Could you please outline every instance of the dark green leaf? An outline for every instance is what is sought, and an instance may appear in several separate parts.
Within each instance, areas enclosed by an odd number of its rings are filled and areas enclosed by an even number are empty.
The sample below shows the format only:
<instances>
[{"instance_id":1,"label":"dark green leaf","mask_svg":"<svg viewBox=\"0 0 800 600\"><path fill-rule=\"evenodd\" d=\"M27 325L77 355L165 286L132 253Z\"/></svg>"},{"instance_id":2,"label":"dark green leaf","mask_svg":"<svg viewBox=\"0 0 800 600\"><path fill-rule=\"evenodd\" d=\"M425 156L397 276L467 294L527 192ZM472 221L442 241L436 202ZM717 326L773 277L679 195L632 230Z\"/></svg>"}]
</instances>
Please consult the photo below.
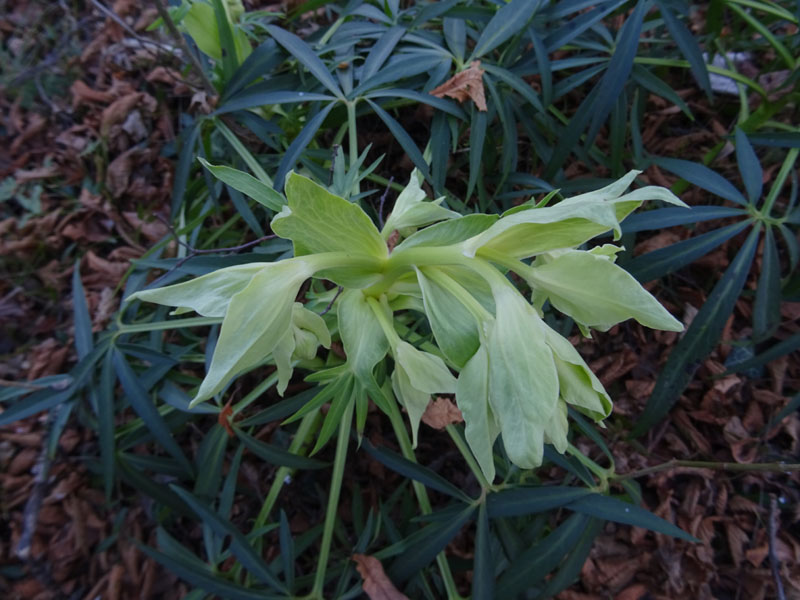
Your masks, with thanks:
<instances>
[{"instance_id":1,"label":"dark green leaf","mask_svg":"<svg viewBox=\"0 0 800 600\"><path fill-rule=\"evenodd\" d=\"M472 584L472 600L491 600L495 599L494 590L494 567L495 561L491 551L491 534L488 516L485 502L480 504L477 521L477 528L475 542L475 554Z\"/></svg>"},{"instance_id":2,"label":"dark green leaf","mask_svg":"<svg viewBox=\"0 0 800 600\"><path fill-rule=\"evenodd\" d=\"M328 101L336 100L333 96L323 94L298 91L274 91L274 85L266 83L252 86L232 97L216 109L210 116L217 116L236 111L273 105L305 102Z\"/></svg>"},{"instance_id":3,"label":"dark green leaf","mask_svg":"<svg viewBox=\"0 0 800 600\"><path fill-rule=\"evenodd\" d=\"M541 0L513 0L502 6L483 29L468 62L480 58L497 47L525 27L541 4Z\"/></svg>"},{"instance_id":4,"label":"dark green leaf","mask_svg":"<svg viewBox=\"0 0 800 600\"><path fill-rule=\"evenodd\" d=\"M667 100L680 108L683 113L688 117L693 120L694 118L688 106L682 98L666 83L642 65L633 65L632 77L637 83L649 91Z\"/></svg>"},{"instance_id":5,"label":"dark green leaf","mask_svg":"<svg viewBox=\"0 0 800 600\"><path fill-rule=\"evenodd\" d=\"M596 518L643 528L689 541L700 541L669 522L642 508L616 498L600 494L592 494L579 499L567 506L571 510Z\"/></svg>"},{"instance_id":6,"label":"dark green leaf","mask_svg":"<svg viewBox=\"0 0 800 600\"><path fill-rule=\"evenodd\" d=\"M464 19L451 17L445 17L443 20L443 32L446 44L455 57L459 60L463 61L465 55L466 43L466 25Z\"/></svg>"},{"instance_id":7,"label":"dark green leaf","mask_svg":"<svg viewBox=\"0 0 800 600\"><path fill-rule=\"evenodd\" d=\"M695 206L690 209L678 207L661 208L633 214L624 220L622 224L622 230L624 234L642 231L658 231L669 227L737 216L746 216L750 213L743 209L715 206Z\"/></svg>"},{"instance_id":8,"label":"dark green leaf","mask_svg":"<svg viewBox=\"0 0 800 600\"><path fill-rule=\"evenodd\" d=\"M92 324L87 305L85 295L80 276L80 261L76 261L73 268L72 285L74 333L76 351L79 359L85 358L89 353L93 347Z\"/></svg>"},{"instance_id":9,"label":"dark green leaf","mask_svg":"<svg viewBox=\"0 0 800 600\"><path fill-rule=\"evenodd\" d=\"M132 455L127 455L121 451L116 453L116 462L117 470L121 477L135 490L146 495L162 505L171 509L179 514L188 516L192 514L188 506L166 486L155 481L150 475L146 475L137 469L129 460Z\"/></svg>"},{"instance_id":10,"label":"dark green leaf","mask_svg":"<svg viewBox=\"0 0 800 600\"><path fill-rule=\"evenodd\" d=\"M662 18L673 40L677 45L684 57L689 63L691 71L696 81L705 92L709 98L713 95L706 63L696 37L688 29L669 9L663 0L657 0L657 4L661 13Z\"/></svg>"},{"instance_id":11,"label":"dark green leaf","mask_svg":"<svg viewBox=\"0 0 800 600\"><path fill-rule=\"evenodd\" d=\"M193 473L191 464L179 446L173 438L170 431L152 400L148 395L138 377L119 350L114 348L112 361L116 372L130 405L145 424L157 442L183 466L187 473Z\"/></svg>"},{"instance_id":12,"label":"dark green leaf","mask_svg":"<svg viewBox=\"0 0 800 600\"><path fill-rule=\"evenodd\" d=\"M369 93L364 97L373 98L379 98L383 97L394 98L407 98L422 103L427 104L441 111L449 114L463 120L466 118L464 111L453 101L408 89L396 88L390 88L388 89L381 89Z\"/></svg>"},{"instance_id":13,"label":"dark green leaf","mask_svg":"<svg viewBox=\"0 0 800 600\"><path fill-rule=\"evenodd\" d=\"M99 387L95 396L97 412L97 430L100 448L101 470L103 476L104 488L106 499L110 499L115 478L114 474L115 458L115 441L114 420L115 402L114 385L115 381L112 360L113 354L109 352L105 355L100 375Z\"/></svg>"},{"instance_id":14,"label":"dark green leaf","mask_svg":"<svg viewBox=\"0 0 800 600\"><path fill-rule=\"evenodd\" d=\"M638 46L643 20L649 6L648 0L639 0L635 8L622 27L617 38L607 69L598 85L594 88L598 90L597 100L593 103L593 113L586 140L586 147L590 147L603 124L623 91L632 69Z\"/></svg>"},{"instance_id":15,"label":"dark green leaf","mask_svg":"<svg viewBox=\"0 0 800 600\"><path fill-rule=\"evenodd\" d=\"M767 227L763 247L762 260L753 308L753 338L757 342L768 338L778 326L780 320L781 290L780 265L777 247L772 227Z\"/></svg>"},{"instance_id":16,"label":"dark green leaf","mask_svg":"<svg viewBox=\"0 0 800 600\"><path fill-rule=\"evenodd\" d=\"M76 391L73 386L64 390L58 391L51 389L45 389L37 391L25 398L17 401L0 413L0 426L8 424L26 418L42 411L50 409L68 400L74 395Z\"/></svg>"},{"instance_id":17,"label":"dark green leaf","mask_svg":"<svg viewBox=\"0 0 800 600\"><path fill-rule=\"evenodd\" d=\"M632 432L632 436L639 436L665 416L688 384L701 362L711 351L717 343L746 281L758 242L760 228L756 225L741 248L738 253L693 320L685 335L673 349L658 379L654 390L638 423Z\"/></svg>"},{"instance_id":18,"label":"dark green leaf","mask_svg":"<svg viewBox=\"0 0 800 600\"><path fill-rule=\"evenodd\" d=\"M490 494L487 498L487 507L490 518L518 516L539 513L566 505L590 493L589 489L564 486L553 486L543 487L517 487Z\"/></svg>"},{"instance_id":19,"label":"dark green leaf","mask_svg":"<svg viewBox=\"0 0 800 600\"><path fill-rule=\"evenodd\" d=\"M545 590L535 598L539 599L549 599L554 597L574 582L578 576L592 548L595 538L600 531L603 523L596 519L589 519L579 540L567 558L561 565L557 573L549 579Z\"/></svg>"},{"instance_id":20,"label":"dark green leaf","mask_svg":"<svg viewBox=\"0 0 800 600\"><path fill-rule=\"evenodd\" d=\"M386 31L374 45L367 56L362 69L359 81L366 81L370 78L381 68L396 46L406 31L405 27L397 26L393 26Z\"/></svg>"},{"instance_id":21,"label":"dark green leaf","mask_svg":"<svg viewBox=\"0 0 800 600\"><path fill-rule=\"evenodd\" d=\"M418 481L426 486L464 502L473 501L461 490L433 471L402 456L383 448L373 446L365 437L362 441L362 447L370 456L390 469L408 478Z\"/></svg>"},{"instance_id":22,"label":"dark green leaf","mask_svg":"<svg viewBox=\"0 0 800 600\"><path fill-rule=\"evenodd\" d=\"M747 136L741 128L737 127L735 132L736 152L738 167L744 183L750 202L756 204L761 197L763 186L763 172L759 161L749 141Z\"/></svg>"},{"instance_id":23,"label":"dark green leaf","mask_svg":"<svg viewBox=\"0 0 800 600\"><path fill-rule=\"evenodd\" d=\"M275 40L289 52L302 64L309 70L318 81L340 99L344 99L344 96L336 81L322 61L304 41L296 35L278 27L273 25L267 25L266 28Z\"/></svg>"},{"instance_id":24,"label":"dark green leaf","mask_svg":"<svg viewBox=\"0 0 800 600\"><path fill-rule=\"evenodd\" d=\"M331 102L320 110L316 115L310 118L299 134L295 138L287 149L274 179L274 184L277 190L282 190L284 185L286 176L290 170L294 169L300 156L314 137L325 119L336 103Z\"/></svg>"},{"instance_id":25,"label":"dark green leaf","mask_svg":"<svg viewBox=\"0 0 800 600\"><path fill-rule=\"evenodd\" d=\"M430 181L430 175L429 168L417 146L411 137L400 124L376 103L369 99L365 99L384 123L409 157L414 165L418 168L426 180Z\"/></svg>"},{"instance_id":26,"label":"dark green leaf","mask_svg":"<svg viewBox=\"0 0 800 600\"><path fill-rule=\"evenodd\" d=\"M205 525L209 526L219 536L231 536L230 550L242 565L251 574L262 582L284 592L286 587L279 581L259 554L252 548L244 535L229 522L221 518L218 514L189 492L175 485L171 485L170 488L195 512Z\"/></svg>"},{"instance_id":27,"label":"dark green leaf","mask_svg":"<svg viewBox=\"0 0 800 600\"><path fill-rule=\"evenodd\" d=\"M747 134L750 142L757 145L790 148L795 148L800 147L800 132L766 132Z\"/></svg>"},{"instance_id":28,"label":"dark green leaf","mask_svg":"<svg viewBox=\"0 0 800 600\"><path fill-rule=\"evenodd\" d=\"M551 533L539 542L529 547L519 554L511 557L512 562L505 570L497 584L497 598L515 598L523 591L539 584L544 580L546 576L556 568L563 559L576 545L583 534L590 519L583 514L575 513L568 518Z\"/></svg>"},{"instance_id":29,"label":"dark green leaf","mask_svg":"<svg viewBox=\"0 0 800 600\"><path fill-rule=\"evenodd\" d=\"M710 252L745 229L750 224L747 220L700 235L653 251L639 256L624 264L624 268L639 281L643 283L657 279L673 272L691 263Z\"/></svg>"},{"instance_id":30,"label":"dark green leaf","mask_svg":"<svg viewBox=\"0 0 800 600\"><path fill-rule=\"evenodd\" d=\"M616 0L596 7L591 10L581 14L575 18L559 27L546 38L544 42L547 52L552 52L561 48L590 28L599 22L607 15L626 2L626 0ZM594 2L590 4L598 4Z\"/></svg>"},{"instance_id":31,"label":"dark green leaf","mask_svg":"<svg viewBox=\"0 0 800 600\"><path fill-rule=\"evenodd\" d=\"M741 193L729 182L716 172L701 164L679 159L657 157L652 160L659 166L681 177L687 181L718 196L747 207L747 201Z\"/></svg>"},{"instance_id":32,"label":"dark green leaf","mask_svg":"<svg viewBox=\"0 0 800 600\"><path fill-rule=\"evenodd\" d=\"M223 73L226 80L234 75L238 67L238 62L236 46L234 40L234 34L222 0L211 0L215 15L221 48L222 56Z\"/></svg>"},{"instance_id":33,"label":"dark green leaf","mask_svg":"<svg viewBox=\"0 0 800 600\"><path fill-rule=\"evenodd\" d=\"M137 543L137 547L144 553L163 565L171 572L195 586L226 600L271 600L284 599L286 596L279 596L269 595L257 589L247 588L230 582L219 576L214 575L210 570L202 569L193 562L189 562L182 558L160 552L142 544Z\"/></svg>"},{"instance_id":34,"label":"dark green leaf","mask_svg":"<svg viewBox=\"0 0 800 600\"><path fill-rule=\"evenodd\" d=\"M256 439L237 428L236 435L249 450L262 459L271 464L297 469L316 469L328 467L328 463L315 459L305 457L292 453L273 445L262 442Z\"/></svg>"},{"instance_id":35,"label":"dark green leaf","mask_svg":"<svg viewBox=\"0 0 800 600\"><path fill-rule=\"evenodd\" d=\"M471 518L476 507L468 506L458 518L442 522L437 522L427 526L420 531L421 537L406 552L393 563L388 573L391 580L397 583L403 582L418 572L435 558L459 532L465 523Z\"/></svg>"},{"instance_id":36,"label":"dark green leaf","mask_svg":"<svg viewBox=\"0 0 800 600\"><path fill-rule=\"evenodd\" d=\"M800 333L797 333L776 344L752 358L728 366L727 373L736 373L745 371L762 366L772 361L796 351L800 348Z\"/></svg>"},{"instance_id":37,"label":"dark green leaf","mask_svg":"<svg viewBox=\"0 0 800 600\"><path fill-rule=\"evenodd\" d=\"M223 104L229 98L260 77L269 76L283 59L282 54L277 51L277 46L274 40L269 39L256 48L250 54L227 82L222 99Z\"/></svg>"},{"instance_id":38,"label":"dark green leaf","mask_svg":"<svg viewBox=\"0 0 800 600\"><path fill-rule=\"evenodd\" d=\"M196 461L197 476L194 487L194 494L207 499L216 497L222 477L222 468L229 436L224 427L216 422L206 434L196 453Z\"/></svg>"},{"instance_id":39,"label":"dark green leaf","mask_svg":"<svg viewBox=\"0 0 800 600\"><path fill-rule=\"evenodd\" d=\"M294 586L294 568L295 555L293 539L288 520L285 511L281 508L280 515L280 526L279 535L280 555L282 560L284 575L287 582L287 587L290 593Z\"/></svg>"},{"instance_id":40,"label":"dark green leaf","mask_svg":"<svg viewBox=\"0 0 800 600\"><path fill-rule=\"evenodd\" d=\"M484 111L478 111L473 104L471 119L469 143L469 174L467 192L464 198L465 203L470 199L478 181L482 176L482 159L487 126L487 113Z\"/></svg>"}]
</instances>

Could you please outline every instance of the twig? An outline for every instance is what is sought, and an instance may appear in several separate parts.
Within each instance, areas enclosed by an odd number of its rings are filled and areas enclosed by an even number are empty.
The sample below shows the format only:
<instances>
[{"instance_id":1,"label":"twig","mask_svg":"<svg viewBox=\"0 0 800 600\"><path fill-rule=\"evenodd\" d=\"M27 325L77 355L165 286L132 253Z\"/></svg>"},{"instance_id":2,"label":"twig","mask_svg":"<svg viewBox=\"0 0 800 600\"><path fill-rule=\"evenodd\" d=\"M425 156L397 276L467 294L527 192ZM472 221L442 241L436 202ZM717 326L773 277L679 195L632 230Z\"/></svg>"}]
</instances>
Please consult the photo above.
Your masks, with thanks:
<instances>
[{"instance_id":1,"label":"twig","mask_svg":"<svg viewBox=\"0 0 800 600\"><path fill-rule=\"evenodd\" d=\"M25 506L22 521L22 532L16 550L16 555L19 559L27 562L31 557L31 542L37 526L39 512L44 498L44 494L48 479L51 463L53 457L48 451L48 438L54 424L57 420L63 405L58 405L48 413L41 450L34 467L35 474L33 487Z\"/></svg>"},{"instance_id":2,"label":"twig","mask_svg":"<svg viewBox=\"0 0 800 600\"><path fill-rule=\"evenodd\" d=\"M617 481L627 479L633 479L659 472L676 468L702 469L737 472L761 472L782 473L800 471L800 464L794 463L759 463L749 464L722 462L706 461L671 460L664 463L623 474L615 474L609 479Z\"/></svg>"},{"instance_id":3,"label":"twig","mask_svg":"<svg viewBox=\"0 0 800 600\"><path fill-rule=\"evenodd\" d=\"M769 550L769 560L774 581L776 588L776 597L780 600L786 600L785 593L780 575L780 564L775 552L777 532L779 521L779 515L777 501L775 494L770 494L770 509L768 526Z\"/></svg>"},{"instance_id":4,"label":"twig","mask_svg":"<svg viewBox=\"0 0 800 600\"><path fill-rule=\"evenodd\" d=\"M393 175L387 182L386 189L380 199L378 214L379 225L382 230L384 223L383 214L384 210L384 206L394 178L393 179Z\"/></svg>"},{"instance_id":5,"label":"twig","mask_svg":"<svg viewBox=\"0 0 800 600\"><path fill-rule=\"evenodd\" d=\"M218 93L207 76L195 54L192 52L183 36L177 29L164 4L163 0L155 0L155 4L159 14L166 26L177 43L189 59L201 78L205 90L209 97L216 97Z\"/></svg>"},{"instance_id":6,"label":"twig","mask_svg":"<svg viewBox=\"0 0 800 600\"><path fill-rule=\"evenodd\" d=\"M235 253L257 245L267 240L277 237L275 234L266 235L247 243L232 247L213 249L197 249L181 240L171 223L157 213L153 213L153 216L165 225L173 236L178 244L187 249L188 254L182 258L166 272L153 281L150 285L154 285L179 268L189 260L199 255L215 254L224 252Z\"/></svg>"},{"instance_id":7,"label":"twig","mask_svg":"<svg viewBox=\"0 0 800 600\"><path fill-rule=\"evenodd\" d=\"M333 298L326 307L319 315L322 316L329 312L333 306L335 302L343 291L343 287L338 285L338 289L336 293Z\"/></svg>"}]
</instances>

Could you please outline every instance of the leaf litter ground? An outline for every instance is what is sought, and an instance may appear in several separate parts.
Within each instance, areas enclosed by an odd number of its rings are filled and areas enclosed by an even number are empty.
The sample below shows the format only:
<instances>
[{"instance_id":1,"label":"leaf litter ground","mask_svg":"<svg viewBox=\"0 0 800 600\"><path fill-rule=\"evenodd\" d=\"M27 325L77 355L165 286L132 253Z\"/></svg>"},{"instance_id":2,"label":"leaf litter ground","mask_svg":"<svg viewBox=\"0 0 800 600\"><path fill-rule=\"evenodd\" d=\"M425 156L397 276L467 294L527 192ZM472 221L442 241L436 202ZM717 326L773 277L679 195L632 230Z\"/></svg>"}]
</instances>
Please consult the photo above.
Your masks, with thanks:
<instances>
[{"instance_id":1,"label":"leaf litter ground","mask_svg":"<svg viewBox=\"0 0 800 600\"><path fill-rule=\"evenodd\" d=\"M194 89L178 75L177 66L136 38L156 15L130 1L119 0L110 8L126 26L95 8L65 21L44 52L45 71L32 66L20 70L22 94L2 96L0 105L11 144L0 158L0 183L11 178L22 201L2 204L0 243L3 276L0 280L0 381L11 386L66 370L73 362L70 281L76 255L94 331L102 331L119 304L118 285L130 263L167 232L152 212L167 217L172 164L160 154L174 139L176 114L191 107ZM773 598L776 594L769 553L777 560L788 598L800 596L800 499L798 474L675 467L638 476L646 506L701 540L696 545L630 527L606 524L581 572L580 582L558 596L562 600L673 598ZM138 551L134 541L155 545L153 503L127 488L117 504L107 507L102 491L95 489L83 458L97 453L97 438L74 421L63 431L47 481L37 483L36 473L46 435L45 417L35 417L0 430L0 593L12 599L91 598L181 598L190 588ZM669 417L636 443L625 436L641 411L678 334L648 331L633 322L587 340L572 338L615 399L615 411L604 434L621 473L634 473L671 460L709 460L745 465L798 455L800 422L795 412L773 427L767 426L800 385L800 358L794 354L772 362L762 372L726 376L724 363L736 340L748 336L752 310L751 294L740 299L718 347L705 362ZM651 96L641 138L654 154L697 159L727 133L729 125L696 89L677 90L701 120L691 124L676 110ZM688 323L743 239L735 238L715 252L651 288L673 313ZM403 480L361 452L349 461L340 515L345 524L353 519L355 496L369 508ZM300 474L281 494L293 534L303 533L319 521L324 509L315 490L328 485L323 471ZM418 453L420 461L466 491L478 489L447 437L425 425ZM272 467L246 454L232 521L241 526L253 519L274 473ZM9 47L25 45L23 32L35 33L42 3L17 0L0 20L0 31ZM687 236L687 231L675 227L639 241L635 252L657 249ZM372 444L394 447L389 425L374 411L365 430ZM800 329L798 304L785 304L778 338L794 334ZM371 557L360 557L359 565L386 598L393 593ZM459 418L457 412L440 400L425 422L437 427ZM452 557L471 558L472 532L464 530L446 550ZM200 551L203 535L196 523L186 521L181 542ZM23 509L34 492L43 496L35 527L26 522ZM378 130L364 139L378 156L390 140ZM669 186L675 179L653 166L645 175L652 184ZM431 116L423 109L406 113L412 133ZM568 176L609 176L573 161ZM19 558L18 543L25 532L33 532L28 558ZM187 431L179 441L190 448L202 438L204 431ZM735 161L731 155L713 165L722 172L735 173ZM599 461L600 451L581 437L576 445ZM277 429L270 423L255 434L268 442ZM698 190L682 195L689 204L705 202ZM277 556L277 540L269 540L267 559ZM459 581L465 593L469 588L469 574ZM754 291L757 281L752 276L746 288ZM49 19L63 17L51 6ZM555 468L541 476L561 477Z\"/></svg>"}]
</instances>

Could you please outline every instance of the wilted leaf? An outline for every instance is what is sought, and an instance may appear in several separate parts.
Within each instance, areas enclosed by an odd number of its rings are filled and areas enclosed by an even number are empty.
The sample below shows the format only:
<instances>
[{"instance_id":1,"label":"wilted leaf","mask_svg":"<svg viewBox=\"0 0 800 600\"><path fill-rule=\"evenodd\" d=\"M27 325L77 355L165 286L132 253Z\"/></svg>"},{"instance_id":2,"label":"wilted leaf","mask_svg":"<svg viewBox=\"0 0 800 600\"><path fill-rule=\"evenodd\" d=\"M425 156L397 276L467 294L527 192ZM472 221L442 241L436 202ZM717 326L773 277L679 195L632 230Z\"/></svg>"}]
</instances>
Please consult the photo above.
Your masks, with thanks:
<instances>
[{"instance_id":1,"label":"wilted leaf","mask_svg":"<svg viewBox=\"0 0 800 600\"><path fill-rule=\"evenodd\" d=\"M456 74L450 79L430 92L433 96L441 98L448 96L462 103L471 98L479 111L487 111L483 82L482 78L484 70L480 69L480 61L473 61L467 69Z\"/></svg>"},{"instance_id":2,"label":"wilted leaf","mask_svg":"<svg viewBox=\"0 0 800 600\"><path fill-rule=\"evenodd\" d=\"M351 557L357 564L357 570L364 580L363 586L363 590L371 600L408 600L407 596L398 591L386 575L380 561L372 556L360 554L355 554Z\"/></svg>"},{"instance_id":3,"label":"wilted leaf","mask_svg":"<svg viewBox=\"0 0 800 600\"><path fill-rule=\"evenodd\" d=\"M437 397L431 401L427 408L422 416L422 422L433 428L442 430L451 424L463 422L464 420L461 412L450 399L443 397Z\"/></svg>"}]
</instances>

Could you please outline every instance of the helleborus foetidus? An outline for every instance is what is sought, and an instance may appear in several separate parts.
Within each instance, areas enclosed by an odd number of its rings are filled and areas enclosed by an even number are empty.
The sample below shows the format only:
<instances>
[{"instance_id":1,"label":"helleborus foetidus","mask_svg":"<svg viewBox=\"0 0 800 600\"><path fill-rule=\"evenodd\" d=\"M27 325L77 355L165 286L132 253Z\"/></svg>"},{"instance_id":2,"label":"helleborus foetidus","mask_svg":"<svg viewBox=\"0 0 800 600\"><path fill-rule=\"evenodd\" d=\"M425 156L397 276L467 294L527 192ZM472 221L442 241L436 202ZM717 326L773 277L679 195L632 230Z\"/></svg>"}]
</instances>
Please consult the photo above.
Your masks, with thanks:
<instances>
[{"instance_id":1,"label":"helleborus foetidus","mask_svg":"<svg viewBox=\"0 0 800 600\"><path fill-rule=\"evenodd\" d=\"M479 214L462 216L426 199L415 172L381 232L358 205L334 195L305 177L291 172L285 185L287 203L271 222L273 232L293 242L294 258L271 263L256 263L226 268L178 285L138 292L130 297L224 319L212 361L192 403L207 401L219 393L232 378L271 359L279 373L278 392L283 393L292 373L292 359L313 357L319 345L330 347L330 318L348 356L343 363L309 377L356 402L356 423L363 429L367 396L384 408L393 395L407 411L416 443L419 422L432 394L454 394L464 417L467 441L488 481L494 479L493 444L499 434L510 459L521 468L541 465L545 442L563 452L567 446L567 405L599 422L610 414L612 403L606 391L568 340L546 325L539 312L545 301L574 319L586 334L591 327L604 330L630 317L649 327L680 332L682 325L614 261L619 247L604 244L589 251L577 249L591 238L612 231L618 239L621 220L650 198L686 206L664 188L647 187L625 194L638 172L634 171L607 187L542 208L528 202L499 216ZM345 288L327 322L295 300L302 284L310 278L324 279ZM428 320L434 343L420 349L399 335L398 318L405 311L418 311ZM533 293L529 302L506 275L511 270L527 282ZM403 240L390 251L385 240L396 230ZM392 359L389 377L376 367L388 357Z\"/></svg>"}]
</instances>

